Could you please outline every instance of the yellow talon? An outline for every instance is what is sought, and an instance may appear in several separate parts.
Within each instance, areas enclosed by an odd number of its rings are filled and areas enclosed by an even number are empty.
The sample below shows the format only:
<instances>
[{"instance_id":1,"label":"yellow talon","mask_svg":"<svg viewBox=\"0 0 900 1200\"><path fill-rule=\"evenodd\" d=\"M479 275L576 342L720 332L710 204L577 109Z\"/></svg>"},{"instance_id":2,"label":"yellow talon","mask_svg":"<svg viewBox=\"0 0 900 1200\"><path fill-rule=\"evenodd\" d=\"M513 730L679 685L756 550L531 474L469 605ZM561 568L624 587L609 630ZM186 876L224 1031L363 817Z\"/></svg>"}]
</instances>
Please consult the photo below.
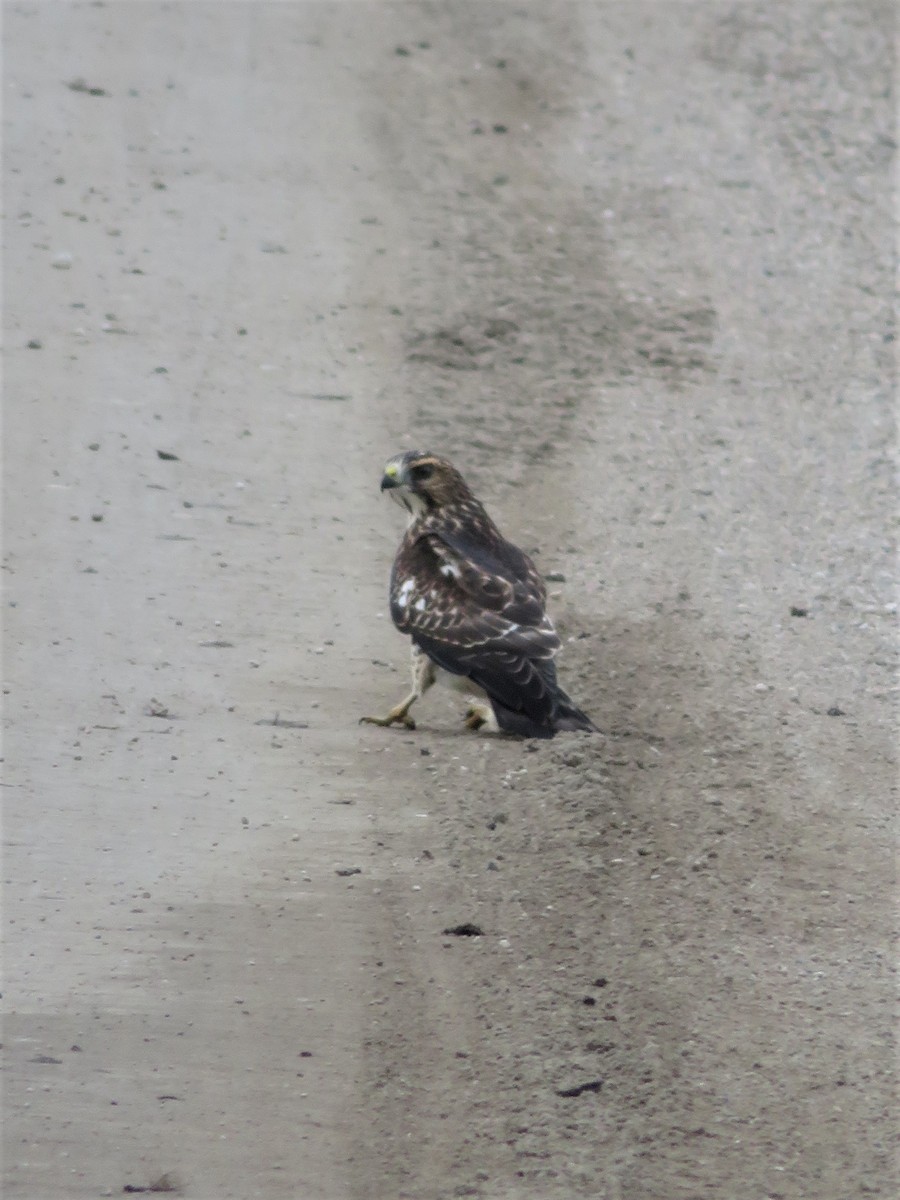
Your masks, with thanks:
<instances>
[{"instance_id":1,"label":"yellow talon","mask_svg":"<svg viewBox=\"0 0 900 1200\"><path fill-rule=\"evenodd\" d=\"M382 727L388 727L397 723L403 724L407 729L412 730L416 729L416 724L413 718L406 714L400 714L392 712L385 717L364 716L359 719L359 724L366 723L373 724Z\"/></svg>"},{"instance_id":2,"label":"yellow talon","mask_svg":"<svg viewBox=\"0 0 900 1200\"><path fill-rule=\"evenodd\" d=\"M487 719L482 712L475 708L470 708L466 713L464 719L464 725L471 731L478 731L485 724Z\"/></svg>"}]
</instances>

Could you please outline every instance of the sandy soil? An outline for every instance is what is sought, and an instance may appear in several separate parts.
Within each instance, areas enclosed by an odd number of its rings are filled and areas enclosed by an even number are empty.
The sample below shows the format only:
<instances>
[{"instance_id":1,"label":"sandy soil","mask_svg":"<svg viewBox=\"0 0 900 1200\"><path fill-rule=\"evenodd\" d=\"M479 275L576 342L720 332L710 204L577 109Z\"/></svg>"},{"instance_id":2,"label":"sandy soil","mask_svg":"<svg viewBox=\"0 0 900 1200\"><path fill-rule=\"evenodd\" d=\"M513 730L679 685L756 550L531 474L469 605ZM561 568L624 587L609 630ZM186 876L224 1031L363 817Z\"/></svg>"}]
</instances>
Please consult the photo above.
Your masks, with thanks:
<instances>
[{"instance_id":1,"label":"sandy soil","mask_svg":"<svg viewBox=\"0 0 900 1200\"><path fill-rule=\"evenodd\" d=\"M895 1195L892 1024L893 595L891 565L893 15L888 3L539 3L10 3L5 6L7 372L5 416L4 1197L57 1200L169 1187L198 1200L434 1200L463 1195L492 1200L793 1200ZM536 744L464 735L454 701L428 697L416 733L357 726L356 717L395 702L406 686L406 649L385 614L385 582L400 515L376 493L383 459L414 443L454 456L507 532L554 574L552 606L566 640L560 674L605 733Z\"/></svg>"}]
</instances>

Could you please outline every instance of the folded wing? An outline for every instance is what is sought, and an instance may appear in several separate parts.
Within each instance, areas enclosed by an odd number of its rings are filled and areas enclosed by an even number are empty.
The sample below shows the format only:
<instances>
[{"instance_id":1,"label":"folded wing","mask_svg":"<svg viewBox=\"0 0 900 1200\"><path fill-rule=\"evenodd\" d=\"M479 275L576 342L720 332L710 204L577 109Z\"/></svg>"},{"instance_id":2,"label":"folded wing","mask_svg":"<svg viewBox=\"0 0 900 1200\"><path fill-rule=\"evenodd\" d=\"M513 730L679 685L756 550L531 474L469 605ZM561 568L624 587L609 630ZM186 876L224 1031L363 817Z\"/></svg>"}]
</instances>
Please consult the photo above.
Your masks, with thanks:
<instances>
[{"instance_id":1,"label":"folded wing","mask_svg":"<svg viewBox=\"0 0 900 1200\"><path fill-rule=\"evenodd\" d=\"M494 704L501 727L532 732L530 725L550 726L557 714L560 695L553 658L561 642L544 610L545 588L536 568L526 555L504 540L490 545L461 529L423 532L397 566L392 595L392 615L395 622L437 665L454 674L466 676L485 691Z\"/></svg>"}]
</instances>

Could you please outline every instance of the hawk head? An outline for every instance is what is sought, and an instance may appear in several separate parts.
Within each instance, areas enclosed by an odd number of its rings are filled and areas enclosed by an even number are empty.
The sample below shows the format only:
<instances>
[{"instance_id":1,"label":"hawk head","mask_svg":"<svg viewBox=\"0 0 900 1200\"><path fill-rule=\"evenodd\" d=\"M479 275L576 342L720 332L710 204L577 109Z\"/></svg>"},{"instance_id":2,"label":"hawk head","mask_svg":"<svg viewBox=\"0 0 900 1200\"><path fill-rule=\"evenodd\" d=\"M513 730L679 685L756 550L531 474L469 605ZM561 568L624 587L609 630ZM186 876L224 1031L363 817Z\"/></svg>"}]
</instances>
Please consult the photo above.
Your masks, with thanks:
<instances>
[{"instance_id":1,"label":"hawk head","mask_svg":"<svg viewBox=\"0 0 900 1200\"><path fill-rule=\"evenodd\" d=\"M381 483L381 491L390 490L391 496L405 507L413 519L447 505L470 499L471 493L460 474L449 461L433 454L419 451L408 451L393 457L386 463Z\"/></svg>"}]
</instances>

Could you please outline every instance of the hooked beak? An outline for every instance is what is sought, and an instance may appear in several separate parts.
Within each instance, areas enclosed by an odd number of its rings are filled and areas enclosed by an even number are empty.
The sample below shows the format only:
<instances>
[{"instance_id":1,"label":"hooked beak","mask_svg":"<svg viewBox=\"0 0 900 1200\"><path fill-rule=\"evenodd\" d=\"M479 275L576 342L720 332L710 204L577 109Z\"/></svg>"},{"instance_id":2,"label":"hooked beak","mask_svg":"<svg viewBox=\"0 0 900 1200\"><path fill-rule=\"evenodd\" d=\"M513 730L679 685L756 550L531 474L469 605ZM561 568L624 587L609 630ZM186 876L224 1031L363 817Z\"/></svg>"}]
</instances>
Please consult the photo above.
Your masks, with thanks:
<instances>
[{"instance_id":1,"label":"hooked beak","mask_svg":"<svg viewBox=\"0 0 900 1200\"><path fill-rule=\"evenodd\" d=\"M400 487L402 483L400 468L397 463L391 462L386 467L381 481L380 490L383 491Z\"/></svg>"}]
</instances>

